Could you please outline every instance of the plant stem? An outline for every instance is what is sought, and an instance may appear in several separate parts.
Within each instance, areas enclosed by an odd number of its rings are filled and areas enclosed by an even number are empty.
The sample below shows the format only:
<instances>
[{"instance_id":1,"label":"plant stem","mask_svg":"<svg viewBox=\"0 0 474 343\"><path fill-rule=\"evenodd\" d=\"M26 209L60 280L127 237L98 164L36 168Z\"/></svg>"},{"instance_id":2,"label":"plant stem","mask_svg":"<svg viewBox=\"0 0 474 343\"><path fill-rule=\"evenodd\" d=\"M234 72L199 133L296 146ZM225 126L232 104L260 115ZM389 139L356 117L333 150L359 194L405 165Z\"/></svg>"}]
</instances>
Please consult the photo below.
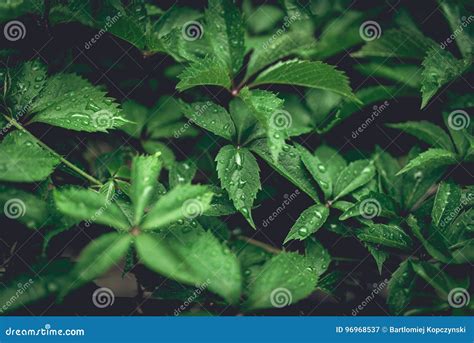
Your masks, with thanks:
<instances>
[{"instance_id":1,"label":"plant stem","mask_svg":"<svg viewBox=\"0 0 474 343\"><path fill-rule=\"evenodd\" d=\"M271 253L277 254L283 251L272 246L254 239L243 236L238 236L238 239L246 242L250 244L261 248Z\"/></svg>"},{"instance_id":2,"label":"plant stem","mask_svg":"<svg viewBox=\"0 0 474 343\"><path fill-rule=\"evenodd\" d=\"M93 184L99 186L104 185L98 180L84 171L67 160L62 156L48 146L23 127L22 125L12 118L8 117L7 115L3 114L4 118L13 126L30 137L35 140L36 143L49 152L55 156L65 165L80 175Z\"/></svg>"}]
</instances>

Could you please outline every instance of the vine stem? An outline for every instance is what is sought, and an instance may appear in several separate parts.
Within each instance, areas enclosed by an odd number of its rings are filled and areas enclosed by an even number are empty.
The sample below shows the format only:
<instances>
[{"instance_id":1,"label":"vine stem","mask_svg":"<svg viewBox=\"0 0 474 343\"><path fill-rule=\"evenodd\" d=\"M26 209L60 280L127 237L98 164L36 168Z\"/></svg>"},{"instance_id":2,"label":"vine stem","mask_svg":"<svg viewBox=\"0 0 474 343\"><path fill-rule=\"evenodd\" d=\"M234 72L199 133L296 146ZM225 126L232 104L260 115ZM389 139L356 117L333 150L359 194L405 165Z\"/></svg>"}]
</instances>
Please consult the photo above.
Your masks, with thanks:
<instances>
[{"instance_id":1,"label":"vine stem","mask_svg":"<svg viewBox=\"0 0 474 343\"><path fill-rule=\"evenodd\" d=\"M3 113L3 117L13 126L33 139L36 143L49 152L55 156L65 165L80 175L93 184L99 186L103 186L102 182L101 182L73 164L66 159L40 140L30 132L23 127L22 125L12 118L4 114Z\"/></svg>"},{"instance_id":2,"label":"vine stem","mask_svg":"<svg viewBox=\"0 0 474 343\"><path fill-rule=\"evenodd\" d=\"M241 236L236 237L240 240L247 242L247 243L261 248L271 253L277 254L283 251L272 246L262 242L248 237L242 236Z\"/></svg>"}]
</instances>

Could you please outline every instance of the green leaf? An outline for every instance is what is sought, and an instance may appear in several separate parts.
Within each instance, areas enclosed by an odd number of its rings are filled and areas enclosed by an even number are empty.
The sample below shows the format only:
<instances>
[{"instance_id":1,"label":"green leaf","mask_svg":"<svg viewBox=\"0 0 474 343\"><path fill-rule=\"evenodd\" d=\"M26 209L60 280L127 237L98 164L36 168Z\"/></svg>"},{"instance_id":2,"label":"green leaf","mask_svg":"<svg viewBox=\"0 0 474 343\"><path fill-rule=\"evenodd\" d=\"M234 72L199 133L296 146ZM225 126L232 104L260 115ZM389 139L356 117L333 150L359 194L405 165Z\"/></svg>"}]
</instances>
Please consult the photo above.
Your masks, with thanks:
<instances>
[{"instance_id":1,"label":"green leaf","mask_svg":"<svg viewBox=\"0 0 474 343\"><path fill-rule=\"evenodd\" d=\"M434 48L429 50L422 63L423 67L422 78L422 89L421 87L422 99L421 108L424 108L432 97L437 93L440 88L459 77L467 70L470 65L470 61L458 60L448 51L437 48Z\"/></svg>"},{"instance_id":2,"label":"green leaf","mask_svg":"<svg viewBox=\"0 0 474 343\"><path fill-rule=\"evenodd\" d=\"M152 207L148 213L144 218L140 227L144 230L154 230L168 226L181 219L193 219L203 214L210 206L213 194L206 185L179 185L161 197Z\"/></svg>"},{"instance_id":3,"label":"green leaf","mask_svg":"<svg viewBox=\"0 0 474 343\"><path fill-rule=\"evenodd\" d=\"M130 223L127 217L113 200L109 201L104 194L98 193L92 190L75 188L69 188L54 191L54 197L57 208L63 214L78 220L83 220L87 223L94 222L121 230L128 230L130 227Z\"/></svg>"},{"instance_id":4,"label":"green leaf","mask_svg":"<svg viewBox=\"0 0 474 343\"><path fill-rule=\"evenodd\" d=\"M404 250L409 250L412 245L412 239L399 227L395 225L387 224L370 224L362 229L357 233L357 237L361 240L365 242L376 244L380 244L389 247Z\"/></svg>"},{"instance_id":5,"label":"green leaf","mask_svg":"<svg viewBox=\"0 0 474 343\"><path fill-rule=\"evenodd\" d=\"M106 92L94 86L79 76L74 74L57 74L47 79L43 90L39 96L32 105L31 111L36 113L31 122L41 122L60 127L77 131L95 132L99 131L104 132L124 124L126 121L121 115L121 111L112 98L106 96Z\"/></svg>"},{"instance_id":6,"label":"green leaf","mask_svg":"<svg viewBox=\"0 0 474 343\"><path fill-rule=\"evenodd\" d=\"M252 310L275 307L280 308L293 304L308 296L315 290L318 278L313 269L313 259L302 256L296 253L289 253L283 252L274 257L263 265L259 273L253 283L249 285L247 301L244 305L247 310Z\"/></svg>"},{"instance_id":7,"label":"green leaf","mask_svg":"<svg viewBox=\"0 0 474 343\"><path fill-rule=\"evenodd\" d=\"M199 102L191 104L181 103L183 111L187 118L200 127L222 137L227 140L232 141L236 134L236 129L233 121L226 109L219 105L218 105L209 101L207 102Z\"/></svg>"},{"instance_id":8,"label":"green leaf","mask_svg":"<svg viewBox=\"0 0 474 343\"><path fill-rule=\"evenodd\" d=\"M265 129L271 153L275 161L277 160L279 154L285 144L285 140L288 136L287 130L291 127L292 118L290 113L282 109L283 103L284 101L271 92L260 90L251 91L247 88L243 88L239 94L240 98L246 103L252 113L258 120Z\"/></svg>"},{"instance_id":9,"label":"green leaf","mask_svg":"<svg viewBox=\"0 0 474 343\"><path fill-rule=\"evenodd\" d=\"M468 23L465 14L469 13L461 1L453 0L446 1L438 1L441 8L445 16L448 21L460 51L465 58L471 57L473 53L473 40L474 32ZM442 46L450 42L446 40L440 45ZM469 20L472 20L469 15Z\"/></svg>"},{"instance_id":10,"label":"green leaf","mask_svg":"<svg viewBox=\"0 0 474 343\"><path fill-rule=\"evenodd\" d=\"M459 157L464 157L469 149L469 141L466 134L466 129L470 128L467 126L464 130L462 126L470 123L471 118L467 112L463 110L455 110L451 112L443 112L443 119L446 126L450 134L458 153ZM461 126L458 126L460 122Z\"/></svg>"},{"instance_id":11,"label":"green leaf","mask_svg":"<svg viewBox=\"0 0 474 343\"><path fill-rule=\"evenodd\" d=\"M406 260L401 263L398 269L393 273L388 285L388 296L387 303L391 312L395 315L402 315L407 309L415 294L413 291L415 287L416 279L416 275L413 270L410 260Z\"/></svg>"},{"instance_id":12,"label":"green leaf","mask_svg":"<svg viewBox=\"0 0 474 343\"><path fill-rule=\"evenodd\" d=\"M376 151L374 161L380 180L381 185L381 189L384 189L391 197L395 199L398 203L401 202L401 191L398 185L399 179L396 174L401 168L401 167L397 160L391 156L388 152L383 151L379 146L376 146Z\"/></svg>"},{"instance_id":13,"label":"green leaf","mask_svg":"<svg viewBox=\"0 0 474 343\"><path fill-rule=\"evenodd\" d=\"M197 171L197 167L195 163L191 161L184 161L182 162L175 162L170 169L169 174L169 183L171 188L175 188L176 186L181 185L190 184L195 176Z\"/></svg>"},{"instance_id":14,"label":"green leaf","mask_svg":"<svg viewBox=\"0 0 474 343\"><path fill-rule=\"evenodd\" d=\"M301 30L298 29L273 36L261 45L257 46L252 53L247 67L246 76L247 79L259 71L266 66L271 64L279 60L284 57L291 55L297 51L302 51L314 45L316 41L313 36L313 33L307 30Z\"/></svg>"},{"instance_id":15,"label":"green leaf","mask_svg":"<svg viewBox=\"0 0 474 343\"><path fill-rule=\"evenodd\" d=\"M347 167L347 163L343 157L339 153L337 150L326 145L321 145L315 150L314 154L323 164L326 169L329 176L331 180L332 186L331 188L333 189L336 183L340 173Z\"/></svg>"},{"instance_id":16,"label":"green leaf","mask_svg":"<svg viewBox=\"0 0 474 343\"><path fill-rule=\"evenodd\" d=\"M411 29L392 29L386 31L377 39L367 42L362 48L362 49L351 55L354 57L373 57L396 58L408 58L420 60L424 58L427 50L431 47L437 45L434 41ZM407 37L411 37L408 40Z\"/></svg>"},{"instance_id":17,"label":"green leaf","mask_svg":"<svg viewBox=\"0 0 474 343\"><path fill-rule=\"evenodd\" d=\"M134 215L133 223L135 226L139 224L143 216L145 209L149 206L153 196L158 187L158 178L161 168L161 161L158 154L153 156L137 156L133 158L131 172L131 180L130 197L133 205Z\"/></svg>"},{"instance_id":18,"label":"green leaf","mask_svg":"<svg viewBox=\"0 0 474 343\"><path fill-rule=\"evenodd\" d=\"M207 57L191 63L178 77L180 80L176 87L180 92L197 86L206 85L211 85L220 86L224 88L230 89L231 85L231 79L228 73L225 69L225 66L221 64L221 62L214 57Z\"/></svg>"},{"instance_id":19,"label":"green leaf","mask_svg":"<svg viewBox=\"0 0 474 343\"><path fill-rule=\"evenodd\" d=\"M398 210L396 204L391 197L381 193L370 191L369 193L360 198L360 200L349 208L345 210L343 214L338 218L341 220L346 220L354 217L361 216L366 219L372 219L377 217L386 218L393 218L397 217Z\"/></svg>"},{"instance_id":20,"label":"green leaf","mask_svg":"<svg viewBox=\"0 0 474 343\"><path fill-rule=\"evenodd\" d=\"M286 84L302 86L332 91L359 103L359 101L352 92L346 75L332 66L319 61L315 62L306 61L294 60L279 62L260 73L251 85L254 86L265 84Z\"/></svg>"},{"instance_id":21,"label":"green leaf","mask_svg":"<svg viewBox=\"0 0 474 343\"><path fill-rule=\"evenodd\" d=\"M407 219L407 223L411 229L415 237L421 242L423 246L430 255L436 259L442 262L446 263L450 263L453 259L447 245L448 242L444 238L441 234L436 235L438 239L436 240L437 244L436 245L432 244L435 229L430 232L427 239L423 236L422 231L416 219L413 215L409 215Z\"/></svg>"},{"instance_id":22,"label":"green leaf","mask_svg":"<svg viewBox=\"0 0 474 343\"><path fill-rule=\"evenodd\" d=\"M230 198L233 202L236 209L240 211L253 227L255 228L251 214L251 210L258 191L261 187L260 182L259 168L255 158L251 152L245 148L236 148L230 145L222 147L216 157L217 165L217 172L223 188L227 190Z\"/></svg>"},{"instance_id":23,"label":"green leaf","mask_svg":"<svg viewBox=\"0 0 474 343\"><path fill-rule=\"evenodd\" d=\"M431 145L436 148L439 148L454 152L454 148L450 138L448 134L444 130L438 126L430 122L426 121L411 121L403 123L387 124L387 126L395 129L399 129L410 134L423 141Z\"/></svg>"},{"instance_id":24,"label":"green leaf","mask_svg":"<svg viewBox=\"0 0 474 343\"><path fill-rule=\"evenodd\" d=\"M10 219L17 220L25 225L29 228L36 229L42 228L47 222L49 215L46 201L33 194L17 189L2 185L0 185L0 207L3 208L3 216Z\"/></svg>"},{"instance_id":25,"label":"green leaf","mask_svg":"<svg viewBox=\"0 0 474 343\"><path fill-rule=\"evenodd\" d=\"M293 226L288 234L285 239L284 244L292 240L304 240L319 229L320 229L327 219L329 215L329 209L324 205L318 204L310 207L303 211Z\"/></svg>"},{"instance_id":26,"label":"green leaf","mask_svg":"<svg viewBox=\"0 0 474 343\"><path fill-rule=\"evenodd\" d=\"M411 262L414 272L430 285L438 292L439 292L444 299L446 299L451 290L456 287L457 283L448 274L438 267L428 262L420 261L413 261Z\"/></svg>"},{"instance_id":27,"label":"green leaf","mask_svg":"<svg viewBox=\"0 0 474 343\"><path fill-rule=\"evenodd\" d=\"M209 40L215 55L235 76L238 73L242 65L245 51L244 32L244 27L240 12L233 0L210 0L208 8L205 13L206 26L206 30L205 34L210 38Z\"/></svg>"},{"instance_id":28,"label":"green leaf","mask_svg":"<svg viewBox=\"0 0 474 343\"><path fill-rule=\"evenodd\" d=\"M328 168L328 164L323 162L319 159L318 154L312 155L307 149L300 145L296 145L296 148L300 155L301 159L303 163L314 179L318 184L322 190L326 199L330 199L332 194L333 184L333 179ZM331 168L336 167L332 165Z\"/></svg>"},{"instance_id":29,"label":"green leaf","mask_svg":"<svg viewBox=\"0 0 474 343\"><path fill-rule=\"evenodd\" d=\"M365 245L374 259L375 261L380 275L382 274L382 270L384 262L390 257L389 253L383 250L382 250L375 245L370 244L366 243Z\"/></svg>"},{"instance_id":30,"label":"green leaf","mask_svg":"<svg viewBox=\"0 0 474 343\"><path fill-rule=\"evenodd\" d=\"M13 131L6 136L0 144L0 180L12 182L31 182L43 180L51 174L60 161L58 158L38 145L35 140L29 137L26 133L18 131Z\"/></svg>"},{"instance_id":31,"label":"green leaf","mask_svg":"<svg viewBox=\"0 0 474 343\"><path fill-rule=\"evenodd\" d=\"M91 242L81 253L77 263L74 267L72 273L77 276L77 280L73 280L73 284L79 283L79 284L91 281L101 276L111 268L114 264L118 265L120 261L126 254L132 242L132 236L128 234L108 233Z\"/></svg>"},{"instance_id":32,"label":"green leaf","mask_svg":"<svg viewBox=\"0 0 474 343\"><path fill-rule=\"evenodd\" d=\"M209 232L205 232L201 229L197 230L190 227L184 227L177 230L170 230L156 235L148 234L140 234L136 239L135 243L139 257L146 266L152 270L165 276L184 283L192 285L200 284L223 297L229 304L235 304L239 301L242 285L240 265L235 255L222 243Z\"/></svg>"},{"instance_id":33,"label":"green leaf","mask_svg":"<svg viewBox=\"0 0 474 343\"><path fill-rule=\"evenodd\" d=\"M312 260L312 264L315 274L319 277L327 271L331 262L331 257L326 248L322 244L312 237L305 241L305 255L307 258Z\"/></svg>"},{"instance_id":34,"label":"green leaf","mask_svg":"<svg viewBox=\"0 0 474 343\"><path fill-rule=\"evenodd\" d=\"M437 168L443 166L449 165L457 163L456 155L449 151L442 149L430 148L432 149L427 150L408 162L408 164L400 171L396 174L398 175L406 173L411 170L417 168L428 170Z\"/></svg>"},{"instance_id":35,"label":"green leaf","mask_svg":"<svg viewBox=\"0 0 474 343\"><path fill-rule=\"evenodd\" d=\"M402 85L406 85L414 89L419 89L421 86L421 74L422 70L421 66L412 64L401 64L397 62L388 63L385 59L383 62L374 62L355 65L355 69L365 76L391 80ZM412 94L411 90L401 89L397 87L393 94L401 96Z\"/></svg>"},{"instance_id":36,"label":"green leaf","mask_svg":"<svg viewBox=\"0 0 474 343\"><path fill-rule=\"evenodd\" d=\"M339 175L334 188L334 201L350 193L358 188L363 186L371 180L375 175L375 168L373 162L368 160L359 160L349 164Z\"/></svg>"},{"instance_id":37,"label":"green leaf","mask_svg":"<svg viewBox=\"0 0 474 343\"><path fill-rule=\"evenodd\" d=\"M441 182L438 188L436 195L435 200L432 211L432 216L433 224L439 227L445 231L448 226L452 223L456 216L457 209L461 203L461 190L459 186L451 182Z\"/></svg>"},{"instance_id":38,"label":"green leaf","mask_svg":"<svg viewBox=\"0 0 474 343\"><path fill-rule=\"evenodd\" d=\"M33 61L29 61L8 71L11 77L11 86L7 88L7 92L6 96L8 105L12 108L12 114L14 118L19 118L28 114L31 112L31 106L40 93L44 86L46 81L46 68L38 59Z\"/></svg>"},{"instance_id":39,"label":"green leaf","mask_svg":"<svg viewBox=\"0 0 474 343\"><path fill-rule=\"evenodd\" d=\"M290 145L285 145L283 148L283 152L279 154L278 162L274 162L268 147L266 140L262 139L253 142L249 148L264 160L281 175L287 179L311 197L314 201L319 202L318 194L316 190L316 184L312 181L312 177L304 166L295 148Z\"/></svg>"}]
</instances>

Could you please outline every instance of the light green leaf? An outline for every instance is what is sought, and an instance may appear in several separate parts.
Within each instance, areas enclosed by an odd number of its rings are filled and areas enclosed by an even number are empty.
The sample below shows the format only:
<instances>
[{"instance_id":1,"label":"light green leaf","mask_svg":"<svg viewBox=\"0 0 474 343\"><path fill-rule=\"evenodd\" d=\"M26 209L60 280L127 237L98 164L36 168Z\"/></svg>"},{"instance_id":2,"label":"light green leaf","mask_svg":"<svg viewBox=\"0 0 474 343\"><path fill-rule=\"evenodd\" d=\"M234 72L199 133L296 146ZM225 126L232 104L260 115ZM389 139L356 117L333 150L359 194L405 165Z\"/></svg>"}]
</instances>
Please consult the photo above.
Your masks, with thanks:
<instances>
[{"instance_id":1,"label":"light green leaf","mask_svg":"<svg viewBox=\"0 0 474 343\"><path fill-rule=\"evenodd\" d=\"M209 101L207 102L199 102L191 104L181 103L183 110L183 112L187 118L197 125L209 131L230 141L232 141L236 133L235 125L226 109L219 105L218 105Z\"/></svg>"},{"instance_id":2,"label":"light green leaf","mask_svg":"<svg viewBox=\"0 0 474 343\"><path fill-rule=\"evenodd\" d=\"M32 112L36 113L31 122L41 122L60 127L77 131L96 132L98 131L105 132L110 129L113 129L127 122L121 115L121 111L112 98L106 97L106 92L94 86L87 81L74 74L57 74L47 79L43 90L37 99L32 105Z\"/></svg>"},{"instance_id":3,"label":"light green leaf","mask_svg":"<svg viewBox=\"0 0 474 343\"><path fill-rule=\"evenodd\" d=\"M245 51L244 32L244 27L240 12L233 0L210 0L208 8L205 13L206 27L205 34L210 38L209 40L215 55L228 69L234 76L238 73L242 65Z\"/></svg>"},{"instance_id":4,"label":"light green leaf","mask_svg":"<svg viewBox=\"0 0 474 343\"><path fill-rule=\"evenodd\" d=\"M309 259L311 259L314 271L318 278L327 271L331 262L331 257L329 253L325 247L318 241L315 238L311 237L305 241L305 256Z\"/></svg>"},{"instance_id":5,"label":"light green leaf","mask_svg":"<svg viewBox=\"0 0 474 343\"><path fill-rule=\"evenodd\" d=\"M436 148L439 148L454 152L454 148L450 138L448 134L444 130L438 126L430 122L426 121L411 121L403 123L387 124L387 126L395 129L399 129L410 134L423 141L431 145Z\"/></svg>"},{"instance_id":6,"label":"light green leaf","mask_svg":"<svg viewBox=\"0 0 474 343\"><path fill-rule=\"evenodd\" d=\"M315 62L305 61L295 59L289 61L279 62L260 73L252 84L254 86L265 84L286 84L302 86L332 91L348 98L356 102L360 102L352 92L346 75L332 66L319 61Z\"/></svg>"},{"instance_id":7,"label":"light green leaf","mask_svg":"<svg viewBox=\"0 0 474 343\"><path fill-rule=\"evenodd\" d=\"M284 244L292 240L304 240L323 226L329 215L329 208L324 205L320 204L316 204L304 210L297 220L293 226L285 239Z\"/></svg>"},{"instance_id":8,"label":"light green leaf","mask_svg":"<svg viewBox=\"0 0 474 343\"><path fill-rule=\"evenodd\" d=\"M231 79L223 64L214 57L206 57L191 63L178 77L181 81L175 86L180 92L200 85L211 85L220 86L224 88L230 89L231 85Z\"/></svg>"},{"instance_id":9,"label":"light green leaf","mask_svg":"<svg viewBox=\"0 0 474 343\"><path fill-rule=\"evenodd\" d=\"M308 296L315 290L318 278L313 269L313 259L305 257L296 253L292 253L282 252L265 263L262 267L255 280L249 286L247 301L244 305L247 310L252 310L275 307L279 308L293 304Z\"/></svg>"},{"instance_id":10,"label":"light green leaf","mask_svg":"<svg viewBox=\"0 0 474 343\"><path fill-rule=\"evenodd\" d=\"M335 185L334 190L335 200L345 196L358 188L363 186L371 180L375 175L375 168L373 162L368 160L359 160L349 164L340 174Z\"/></svg>"},{"instance_id":11,"label":"light green leaf","mask_svg":"<svg viewBox=\"0 0 474 343\"><path fill-rule=\"evenodd\" d=\"M461 190L459 186L451 182L441 182L438 188L436 195L435 200L432 211L432 218L434 226L440 227L444 232L447 228L452 223L455 218L457 213L456 209L460 206L461 202Z\"/></svg>"},{"instance_id":12,"label":"light green leaf","mask_svg":"<svg viewBox=\"0 0 474 343\"><path fill-rule=\"evenodd\" d=\"M270 150L273 158L277 161L278 156L285 144L285 140L288 136L287 130L291 127L292 118L290 113L282 109L284 100L277 97L274 93L261 90L250 91L248 88L243 88L239 94L240 98L246 103L252 113L258 120L265 129Z\"/></svg>"},{"instance_id":13,"label":"light green leaf","mask_svg":"<svg viewBox=\"0 0 474 343\"><path fill-rule=\"evenodd\" d=\"M121 230L126 230L130 228L130 223L127 217L113 200L109 202L105 195L88 189L73 188L54 190L54 197L56 205L59 211L68 216L76 219L86 221L86 223L94 222Z\"/></svg>"},{"instance_id":14,"label":"light green leaf","mask_svg":"<svg viewBox=\"0 0 474 343\"><path fill-rule=\"evenodd\" d=\"M153 196L158 188L158 178L161 168L161 161L158 154L151 156L136 156L133 158L131 172L131 180L130 197L133 205L134 215L133 223L135 226L139 225L144 213L145 209L149 206Z\"/></svg>"},{"instance_id":15,"label":"light green leaf","mask_svg":"<svg viewBox=\"0 0 474 343\"><path fill-rule=\"evenodd\" d=\"M47 203L39 197L33 194L17 189L2 185L0 185L0 207L3 208L3 212L2 217L10 219L17 220L32 229L41 229L47 222L49 215L47 205Z\"/></svg>"},{"instance_id":16,"label":"light green leaf","mask_svg":"<svg viewBox=\"0 0 474 343\"><path fill-rule=\"evenodd\" d=\"M437 48L434 48L429 50L422 63L423 67L422 78L422 89L421 87L422 99L421 108L424 108L432 97L436 94L441 87L452 81L462 75L469 67L471 63L470 60L458 60L448 51Z\"/></svg>"},{"instance_id":17,"label":"light green leaf","mask_svg":"<svg viewBox=\"0 0 474 343\"><path fill-rule=\"evenodd\" d=\"M410 29L393 29L383 32L379 38L368 42L362 47L362 49L351 55L354 57L370 57L399 58L423 59L427 50L431 47L437 44L429 38L424 36L418 32Z\"/></svg>"},{"instance_id":18,"label":"light green leaf","mask_svg":"<svg viewBox=\"0 0 474 343\"><path fill-rule=\"evenodd\" d=\"M233 202L236 209L240 211L253 227L255 228L251 214L251 210L258 191L261 187L260 182L259 167L253 154L247 148L236 148L230 145L222 147L216 157L218 174L222 187L227 190L230 198Z\"/></svg>"},{"instance_id":19,"label":"light green leaf","mask_svg":"<svg viewBox=\"0 0 474 343\"><path fill-rule=\"evenodd\" d=\"M300 145L296 145L296 148L300 155L302 161L306 168L310 173L314 179L318 184L322 190L324 194L326 199L330 199L331 195L332 195L333 181L332 177L328 169L328 164L321 161L318 154L312 155L307 149Z\"/></svg>"},{"instance_id":20,"label":"light green leaf","mask_svg":"<svg viewBox=\"0 0 474 343\"><path fill-rule=\"evenodd\" d=\"M395 225L387 224L369 224L358 232L357 233L357 237L361 240L365 242L376 244L380 244L389 247L404 250L409 250L412 245L412 239L399 227Z\"/></svg>"},{"instance_id":21,"label":"light green leaf","mask_svg":"<svg viewBox=\"0 0 474 343\"><path fill-rule=\"evenodd\" d=\"M449 165L457 163L456 155L449 151L442 149L430 148L432 149L427 150L408 162L408 163L402 170L397 173L397 175L403 174L416 168L428 169L428 170L437 168L443 166Z\"/></svg>"},{"instance_id":22,"label":"light green leaf","mask_svg":"<svg viewBox=\"0 0 474 343\"><path fill-rule=\"evenodd\" d=\"M195 163L191 161L185 161L181 162L175 162L170 169L169 174L169 183L171 188L174 188L179 185L190 184L195 176L197 171L197 167Z\"/></svg>"},{"instance_id":23,"label":"light green leaf","mask_svg":"<svg viewBox=\"0 0 474 343\"><path fill-rule=\"evenodd\" d=\"M208 187L201 185L181 185L176 187L161 197L142 220L141 229L146 230L154 230L168 226L181 219L192 219L204 213L210 206L213 194Z\"/></svg>"},{"instance_id":24,"label":"light green leaf","mask_svg":"<svg viewBox=\"0 0 474 343\"><path fill-rule=\"evenodd\" d=\"M285 145L283 148L283 152L279 154L278 162L274 162L266 140L261 139L253 142L249 148L264 160L281 175L287 179L311 197L315 202L319 202L318 194L316 190L317 184L312 181L312 177L304 166L295 148L290 145Z\"/></svg>"},{"instance_id":25,"label":"light green leaf","mask_svg":"<svg viewBox=\"0 0 474 343\"><path fill-rule=\"evenodd\" d=\"M6 136L0 144L0 180L12 182L28 182L41 181L50 175L58 164L60 162L58 158L38 145L35 140L29 137L26 133L18 131L13 131Z\"/></svg>"},{"instance_id":26,"label":"light green leaf","mask_svg":"<svg viewBox=\"0 0 474 343\"><path fill-rule=\"evenodd\" d=\"M407 309L415 294L413 291L415 287L416 279L416 275L413 270L410 260L406 260L401 263L398 269L393 273L388 285L388 296L387 303L391 312L395 315L402 315Z\"/></svg>"},{"instance_id":27,"label":"light green leaf","mask_svg":"<svg viewBox=\"0 0 474 343\"><path fill-rule=\"evenodd\" d=\"M324 165L331 180L332 186L331 188L333 189L341 172L347 167L347 163L343 157L339 153L337 150L326 145L321 145L315 150L314 154Z\"/></svg>"},{"instance_id":28,"label":"light green leaf","mask_svg":"<svg viewBox=\"0 0 474 343\"><path fill-rule=\"evenodd\" d=\"M236 257L228 248L209 232L205 232L201 229L194 229L190 227L184 227L177 230L170 230L156 235L148 234L140 234L136 239L136 246L139 257L148 268L165 276L184 283L194 285L199 284L224 298L229 304L235 304L239 301L242 285L240 265Z\"/></svg>"},{"instance_id":29,"label":"light green leaf","mask_svg":"<svg viewBox=\"0 0 474 343\"><path fill-rule=\"evenodd\" d=\"M111 268L114 264L118 265L120 261L126 254L132 242L132 236L128 234L108 233L91 242L81 253L77 263L72 271L73 275L77 276L77 280L73 280L73 285L77 283L80 284L91 281L101 276Z\"/></svg>"},{"instance_id":30,"label":"light green leaf","mask_svg":"<svg viewBox=\"0 0 474 343\"><path fill-rule=\"evenodd\" d=\"M397 217L398 210L396 204L391 197L381 193L370 191L369 193L360 198L358 202L349 208L345 210L343 214L338 218L341 220L346 220L350 218L361 216L367 219L372 219L377 217L384 218L392 218Z\"/></svg>"},{"instance_id":31,"label":"light green leaf","mask_svg":"<svg viewBox=\"0 0 474 343\"><path fill-rule=\"evenodd\" d=\"M301 30L297 29L292 31L286 32L280 35L275 35L275 39L270 38L261 45L257 46L251 55L247 68L246 77L247 79L259 71L266 66L271 64L279 60L284 57L291 55L295 52L300 50L303 51L314 45L316 41L313 36L313 33L307 30Z\"/></svg>"}]
</instances>

